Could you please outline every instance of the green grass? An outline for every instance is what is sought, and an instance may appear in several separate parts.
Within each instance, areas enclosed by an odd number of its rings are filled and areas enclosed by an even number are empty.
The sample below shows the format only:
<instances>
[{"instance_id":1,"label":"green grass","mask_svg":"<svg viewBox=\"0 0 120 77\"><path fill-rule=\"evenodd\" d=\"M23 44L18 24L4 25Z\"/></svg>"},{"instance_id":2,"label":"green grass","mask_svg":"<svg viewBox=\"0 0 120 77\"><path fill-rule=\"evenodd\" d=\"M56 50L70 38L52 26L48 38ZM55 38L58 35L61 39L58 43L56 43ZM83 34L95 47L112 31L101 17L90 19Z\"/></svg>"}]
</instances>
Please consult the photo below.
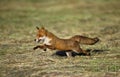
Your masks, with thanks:
<instances>
[{"instance_id":1,"label":"green grass","mask_svg":"<svg viewBox=\"0 0 120 77\"><path fill-rule=\"evenodd\" d=\"M119 6L120 2L119 0L93 0L95 1L89 0L36 0L0 0L0 77L99 77L119 77L120 75L120 51L119 53L120 47L120 14L120 10ZM37 44L33 41L35 39L36 33L36 26L40 26L39 27L43 26L51 32L52 32L59 37L64 38L68 38L74 35L78 34L91 37L98 37L102 40L100 42L92 46L84 45L80 45L84 49L92 49L102 51L104 52L91 52L92 56L91 57L85 56L78 56L71 58L61 57L57 56L53 56L51 55L57 51L49 50L46 52L42 52L42 50L38 50L34 51L32 48Z\"/></svg>"}]
</instances>

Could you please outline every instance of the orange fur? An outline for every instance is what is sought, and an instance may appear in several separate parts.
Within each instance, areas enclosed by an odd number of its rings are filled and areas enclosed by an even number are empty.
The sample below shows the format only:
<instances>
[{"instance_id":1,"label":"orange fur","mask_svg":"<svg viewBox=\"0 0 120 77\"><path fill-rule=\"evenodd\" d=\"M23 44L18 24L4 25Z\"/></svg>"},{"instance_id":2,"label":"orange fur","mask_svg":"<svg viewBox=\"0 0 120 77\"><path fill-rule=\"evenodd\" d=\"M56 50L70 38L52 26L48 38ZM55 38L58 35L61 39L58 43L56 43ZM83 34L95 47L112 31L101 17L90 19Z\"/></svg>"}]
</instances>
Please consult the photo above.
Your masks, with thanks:
<instances>
[{"instance_id":1,"label":"orange fur","mask_svg":"<svg viewBox=\"0 0 120 77\"><path fill-rule=\"evenodd\" d=\"M34 47L34 50L38 48L40 48L46 50L46 48L48 48L54 50L62 50L68 52L73 51L79 53L83 53L87 55L89 55L89 53L84 50L81 49L79 43L87 44L90 45L95 44L98 40L98 38L90 38L78 35L76 35L72 37L69 39L63 39L59 38L52 33L47 30L44 28L42 27L40 30L37 26L38 31L37 35L37 39L35 41L39 43L40 42L42 42L42 45L37 45L39 46ZM69 56L68 54L67 56Z\"/></svg>"}]
</instances>

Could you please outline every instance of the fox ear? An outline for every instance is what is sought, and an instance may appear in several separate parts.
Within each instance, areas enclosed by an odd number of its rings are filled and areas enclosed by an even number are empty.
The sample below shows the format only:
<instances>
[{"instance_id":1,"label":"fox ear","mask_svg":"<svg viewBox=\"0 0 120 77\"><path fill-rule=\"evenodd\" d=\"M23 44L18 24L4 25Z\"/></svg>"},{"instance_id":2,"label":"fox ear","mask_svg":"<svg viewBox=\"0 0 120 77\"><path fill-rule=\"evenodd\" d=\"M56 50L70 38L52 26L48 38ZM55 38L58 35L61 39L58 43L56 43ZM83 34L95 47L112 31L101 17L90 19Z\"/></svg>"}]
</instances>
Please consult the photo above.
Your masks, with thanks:
<instances>
[{"instance_id":1,"label":"fox ear","mask_svg":"<svg viewBox=\"0 0 120 77\"><path fill-rule=\"evenodd\" d=\"M46 28L42 27L40 28L44 30Z\"/></svg>"},{"instance_id":2,"label":"fox ear","mask_svg":"<svg viewBox=\"0 0 120 77\"><path fill-rule=\"evenodd\" d=\"M39 27L36 26L36 29L39 30Z\"/></svg>"}]
</instances>

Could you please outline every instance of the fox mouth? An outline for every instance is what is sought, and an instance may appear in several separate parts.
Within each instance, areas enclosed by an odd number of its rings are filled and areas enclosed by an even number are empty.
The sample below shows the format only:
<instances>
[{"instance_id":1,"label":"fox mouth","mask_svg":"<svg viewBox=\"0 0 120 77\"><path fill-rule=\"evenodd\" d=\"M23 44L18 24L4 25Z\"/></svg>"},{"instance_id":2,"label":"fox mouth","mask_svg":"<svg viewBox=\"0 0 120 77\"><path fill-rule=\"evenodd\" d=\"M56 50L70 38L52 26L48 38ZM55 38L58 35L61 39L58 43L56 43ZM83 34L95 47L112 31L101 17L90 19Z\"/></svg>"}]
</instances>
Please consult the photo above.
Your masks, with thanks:
<instances>
[{"instance_id":1,"label":"fox mouth","mask_svg":"<svg viewBox=\"0 0 120 77\"><path fill-rule=\"evenodd\" d=\"M44 43L44 39L35 39L34 41L37 43L43 44Z\"/></svg>"}]
</instances>

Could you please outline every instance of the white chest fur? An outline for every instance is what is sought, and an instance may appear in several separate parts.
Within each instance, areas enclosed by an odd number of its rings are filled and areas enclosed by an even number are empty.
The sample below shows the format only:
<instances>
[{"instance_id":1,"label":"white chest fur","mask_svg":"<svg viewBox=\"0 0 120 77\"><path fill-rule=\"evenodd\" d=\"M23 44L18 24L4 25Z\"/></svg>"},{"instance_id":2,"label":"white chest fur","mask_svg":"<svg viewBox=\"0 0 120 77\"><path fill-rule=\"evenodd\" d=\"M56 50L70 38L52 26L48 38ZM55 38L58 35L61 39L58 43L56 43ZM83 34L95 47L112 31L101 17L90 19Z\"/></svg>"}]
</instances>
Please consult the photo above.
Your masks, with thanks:
<instances>
[{"instance_id":1,"label":"white chest fur","mask_svg":"<svg viewBox=\"0 0 120 77\"><path fill-rule=\"evenodd\" d=\"M53 39L48 38L50 37L44 36L42 37L41 37L38 39L36 41L42 44L51 45L50 41ZM40 40L40 41L39 42L39 40Z\"/></svg>"},{"instance_id":2,"label":"white chest fur","mask_svg":"<svg viewBox=\"0 0 120 77\"><path fill-rule=\"evenodd\" d=\"M51 45L50 41L53 40L48 37L45 37L44 40L43 44L50 45Z\"/></svg>"}]
</instances>

